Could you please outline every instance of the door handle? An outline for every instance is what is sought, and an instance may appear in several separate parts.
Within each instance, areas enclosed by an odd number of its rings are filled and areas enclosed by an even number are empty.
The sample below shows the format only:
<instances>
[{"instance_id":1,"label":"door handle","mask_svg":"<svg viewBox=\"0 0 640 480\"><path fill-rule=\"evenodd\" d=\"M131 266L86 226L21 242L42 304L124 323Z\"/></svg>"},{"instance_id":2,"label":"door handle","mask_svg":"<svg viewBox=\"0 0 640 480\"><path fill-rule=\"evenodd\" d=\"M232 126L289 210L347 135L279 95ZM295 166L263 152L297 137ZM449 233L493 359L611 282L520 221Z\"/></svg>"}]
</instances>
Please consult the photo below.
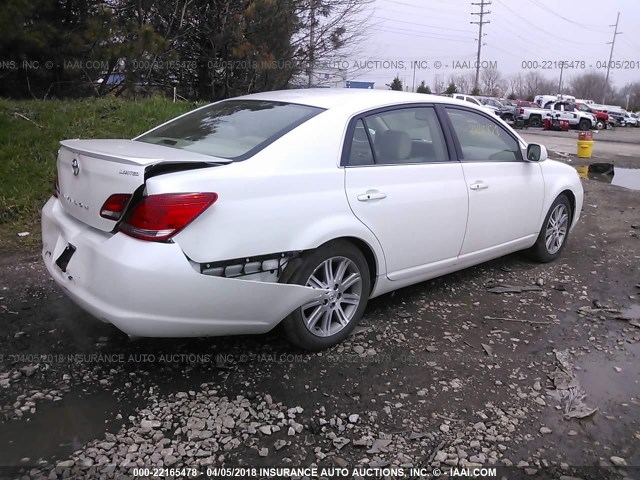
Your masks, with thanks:
<instances>
[{"instance_id":1,"label":"door handle","mask_svg":"<svg viewBox=\"0 0 640 480\"><path fill-rule=\"evenodd\" d=\"M476 182L470 185L470 189L473 190L483 190L489 188L489 185L488 185L481 181L476 181Z\"/></svg>"},{"instance_id":2,"label":"door handle","mask_svg":"<svg viewBox=\"0 0 640 480\"><path fill-rule=\"evenodd\" d=\"M368 191L367 193L361 194L357 196L357 199L362 202L385 199L387 195L385 193L376 191Z\"/></svg>"}]
</instances>

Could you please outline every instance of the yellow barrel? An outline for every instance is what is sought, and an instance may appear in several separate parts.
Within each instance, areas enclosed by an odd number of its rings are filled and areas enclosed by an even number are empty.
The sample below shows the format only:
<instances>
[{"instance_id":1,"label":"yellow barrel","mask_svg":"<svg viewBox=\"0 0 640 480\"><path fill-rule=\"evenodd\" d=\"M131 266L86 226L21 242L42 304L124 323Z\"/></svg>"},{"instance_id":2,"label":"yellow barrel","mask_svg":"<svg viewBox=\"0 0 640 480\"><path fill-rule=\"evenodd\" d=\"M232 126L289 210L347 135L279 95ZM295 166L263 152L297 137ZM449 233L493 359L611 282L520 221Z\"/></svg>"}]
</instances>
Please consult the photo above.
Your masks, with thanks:
<instances>
[{"instance_id":1,"label":"yellow barrel","mask_svg":"<svg viewBox=\"0 0 640 480\"><path fill-rule=\"evenodd\" d=\"M580 158L591 158L593 150L593 140L578 140L577 151L577 156Z\"/></svg>"}]
</instances>

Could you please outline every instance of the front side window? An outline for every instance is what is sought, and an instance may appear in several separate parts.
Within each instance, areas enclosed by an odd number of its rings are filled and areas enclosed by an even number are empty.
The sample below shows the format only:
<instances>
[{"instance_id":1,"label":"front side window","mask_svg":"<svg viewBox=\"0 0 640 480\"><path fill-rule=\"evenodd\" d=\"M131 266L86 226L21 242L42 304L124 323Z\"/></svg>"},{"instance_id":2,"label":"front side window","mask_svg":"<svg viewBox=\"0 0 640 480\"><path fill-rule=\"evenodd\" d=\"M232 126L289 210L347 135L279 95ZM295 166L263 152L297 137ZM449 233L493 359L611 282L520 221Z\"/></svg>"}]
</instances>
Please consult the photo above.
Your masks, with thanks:
<instances>
[{"instance_id":1,"label":"front side window","mask_svg":"<svg viewBox=\"0 0 640 480\"><path fill-rule=\"evenodd\" d=\"M296 127L323 111L321 108L280 102L252 100L231 100L217 103L195 111L140 136L135 140L238 161L248 158Z\"/></svg>"},{"instance_id":2,"label":"front side window","mask_svg":"<svg viewBox=\"0 0 640 480\"><path fill-rule=\"evenodd\" d=\"M349 161L350 165L367 164L371 159L364 140L368 140L373 147L371 152L375 164L389 165L440 162L449 160L443 133L434 109L430 107L419 107L387 111L367 116L356 124Z\"/></svg>"},{"instance_id":3,"label":"front side window","mask_svg":"<svg viewBox=\"0 0 640 480\"><path fill-rule=\"evenodd\" d=\"M518 141L511 136L496 122L478 113L459 109L447 108L447 113L459 142L462 150L463 160L468 161L522 161L522 154Z\"/></svg>"}]
</instances>

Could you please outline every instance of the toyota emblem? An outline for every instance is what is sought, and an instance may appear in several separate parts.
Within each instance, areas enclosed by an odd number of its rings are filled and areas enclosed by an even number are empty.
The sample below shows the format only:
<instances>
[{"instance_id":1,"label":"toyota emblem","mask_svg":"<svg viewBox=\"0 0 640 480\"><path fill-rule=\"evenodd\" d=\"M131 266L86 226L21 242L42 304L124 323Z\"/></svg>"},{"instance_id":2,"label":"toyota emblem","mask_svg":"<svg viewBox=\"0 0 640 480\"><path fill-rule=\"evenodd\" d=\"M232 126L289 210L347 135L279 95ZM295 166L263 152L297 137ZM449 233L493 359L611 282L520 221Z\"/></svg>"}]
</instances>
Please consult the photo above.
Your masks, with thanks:
<instances>
[{"instance_id":1,"label":"toyota emblem","mask_svg":"<svg viewBox=\"0 0 640 480\"><path fill-rule=\"evenodd\" d=\"M74 176L78 176L80 169L79 165L78 160L74 158L71 164Z\"/></svg>"}]
</instances>

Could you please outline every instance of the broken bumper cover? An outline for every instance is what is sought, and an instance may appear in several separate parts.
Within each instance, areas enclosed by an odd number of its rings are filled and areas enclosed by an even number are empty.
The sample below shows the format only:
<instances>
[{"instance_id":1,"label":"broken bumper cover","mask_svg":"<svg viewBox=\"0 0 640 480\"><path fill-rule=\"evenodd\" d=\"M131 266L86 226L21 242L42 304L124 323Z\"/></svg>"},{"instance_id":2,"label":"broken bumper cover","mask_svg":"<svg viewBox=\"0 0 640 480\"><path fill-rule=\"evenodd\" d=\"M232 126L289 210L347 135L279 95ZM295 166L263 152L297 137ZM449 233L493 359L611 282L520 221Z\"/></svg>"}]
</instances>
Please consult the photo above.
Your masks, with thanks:
<instances>
[{"instance_id":1,"label":"broken bumper cover","mask_svg":"<svg viewBox=\"0 0 640 480\"><path fill-rule=\"evenodd\" d=\"M148 337L189 337L263 333L269 331L296 308L320 296L320 291L303 286L206 276L195 271L177 244L146 242L132 238L120 233L114 235L98 231L79 222L64 212L57 199L51 198L42 210L43 259L49 273L75 303L101 320L112 324L129 335ZM61 261L62 269L56 262L70 244L76 248L65 266Z\"/></svg>"}]
</instances>

